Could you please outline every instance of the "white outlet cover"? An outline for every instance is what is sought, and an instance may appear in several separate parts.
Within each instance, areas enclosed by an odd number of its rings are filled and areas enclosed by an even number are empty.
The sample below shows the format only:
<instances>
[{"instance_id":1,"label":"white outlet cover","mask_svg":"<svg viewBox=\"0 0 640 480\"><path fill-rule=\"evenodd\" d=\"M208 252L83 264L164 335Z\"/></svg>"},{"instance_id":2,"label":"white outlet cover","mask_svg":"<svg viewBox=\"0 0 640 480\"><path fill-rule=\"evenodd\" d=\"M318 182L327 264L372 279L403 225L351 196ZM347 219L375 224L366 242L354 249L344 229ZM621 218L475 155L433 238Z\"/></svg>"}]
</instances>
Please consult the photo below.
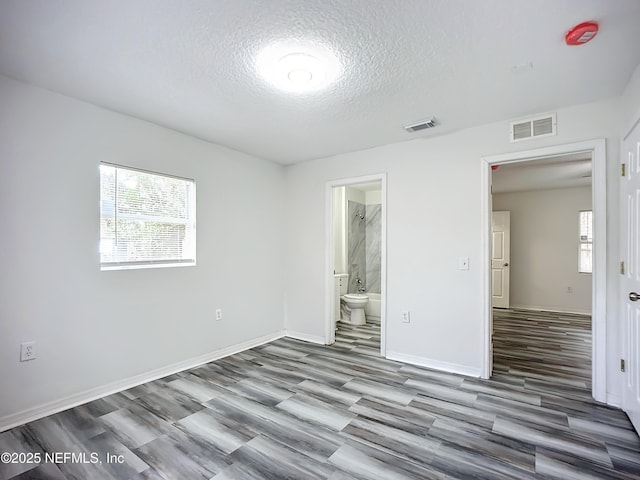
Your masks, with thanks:
<instances>
[{"instance_id":1,"label":"white outlet cover","mask_svg":"<svg viewBox=\"0 0 640 480\"><path fill-rule=\"evenodd\" d=\"M33 360L36 358L36 342L25 342L20 345L20 361L23 362Z\"/></svg>"}]
</instances>

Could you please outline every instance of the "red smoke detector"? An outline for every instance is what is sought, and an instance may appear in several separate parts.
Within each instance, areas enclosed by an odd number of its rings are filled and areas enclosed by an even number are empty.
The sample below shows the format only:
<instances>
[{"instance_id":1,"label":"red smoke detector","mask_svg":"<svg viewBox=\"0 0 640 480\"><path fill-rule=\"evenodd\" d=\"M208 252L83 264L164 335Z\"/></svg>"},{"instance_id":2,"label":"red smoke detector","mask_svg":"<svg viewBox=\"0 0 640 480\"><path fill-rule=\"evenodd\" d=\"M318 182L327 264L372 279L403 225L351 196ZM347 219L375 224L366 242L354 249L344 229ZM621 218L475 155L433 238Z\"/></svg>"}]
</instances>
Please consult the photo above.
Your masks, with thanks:
<instances>
[{"instance_id":1,"label":"red smoke detector","mask_svg":"<svg viewBox=\"0 0 640 480\"><path fill-rule=\"evenodd\" d=\"M565 40L567 45L571 46L582 45L588 42L594 38L597 35L599 27L597 22L584 22L573 27L566 35Z\"/></svg>"}]
</instances>

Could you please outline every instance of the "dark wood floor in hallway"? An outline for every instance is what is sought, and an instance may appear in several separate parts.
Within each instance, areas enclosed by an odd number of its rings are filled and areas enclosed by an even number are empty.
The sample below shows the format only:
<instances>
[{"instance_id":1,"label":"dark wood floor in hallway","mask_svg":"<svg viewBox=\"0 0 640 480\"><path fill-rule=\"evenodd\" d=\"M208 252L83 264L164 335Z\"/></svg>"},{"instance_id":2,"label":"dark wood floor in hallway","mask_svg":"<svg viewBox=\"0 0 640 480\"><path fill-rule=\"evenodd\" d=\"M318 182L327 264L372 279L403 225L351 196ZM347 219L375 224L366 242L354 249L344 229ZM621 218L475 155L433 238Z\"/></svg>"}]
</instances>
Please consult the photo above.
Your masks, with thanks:
<instances>
[{"instance_id":1,"label":"dark wood floor in hallway","mask_svg":"<svg viewBox=\"0 0 640 480\"><path fill-rule=\"evenodd\" d=\"M640 441L622 411L590 400L586 381L577 371L582 365L575 351L554 345L555 354L530 355L526 348L517 354L518 334L531 335L527 329L508 326L508 322L524 321L520 312L513 312L514 320L496 318L496 376L488 381L434 371L381 358L376 344L379 325L340 328L335 345L328 347L284 338L217 361L121 392L0 434L0 451L41 454L61 452L96 454L102 463L67 462L31 464L0 464L0 479L240 479L364 479L640 479ZM122 455L123 463L106 463L106 454ZM548 363L543 367L531 365L540 358ZM553 366L554 359L570 362Z\"/></svg>"},{"instance_id":2,"label":"dark wood floor in hallway","mask_svg":"<svg viewBox=\"0 0 640 480\"><path fill-rule=\"evenodd\" d=\"M537 379L548 383L581 389L586 400L591 398L591 317L587 315L553 312L510 309L494 309L493 318L494 375L508 374L514 377L519 377L531 382Z\"/></svg>"}]
</instances>

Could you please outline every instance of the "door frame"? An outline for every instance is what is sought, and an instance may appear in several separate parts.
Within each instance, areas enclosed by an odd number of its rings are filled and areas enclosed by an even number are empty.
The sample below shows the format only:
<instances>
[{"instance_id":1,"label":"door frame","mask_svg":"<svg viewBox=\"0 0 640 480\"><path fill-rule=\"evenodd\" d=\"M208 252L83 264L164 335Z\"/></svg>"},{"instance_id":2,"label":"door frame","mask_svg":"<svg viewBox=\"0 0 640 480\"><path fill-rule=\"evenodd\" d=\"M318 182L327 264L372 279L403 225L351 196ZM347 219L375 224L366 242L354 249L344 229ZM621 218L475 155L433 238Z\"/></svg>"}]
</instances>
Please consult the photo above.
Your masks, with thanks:
<instances>
[{"instance_id":1,"label":"door frame","mask_svg":"<svg viewBox=\"0 0 640 480\"><path fill-rule=\"evenodd\" d=\"M537 160L546 157L589 151L592 155L592 204L594 228L593 247L592 298L592 395L595 400L607 403L606 384L606 277L607 272L606 227L606 139L595 139L581 142L481 157L481 233L482 261L481 271L482 299L483 354L481 367L482 377L488 379L492 372L492 315L490 278L491 270L491 255L490 248L492 199L491 194L491 166Z\"/></svg>"},{"instance_id":2,"label":"door frame","mask_svg":"<svg viewBox=\"0 0 640 480\"><path fill-rule=\"evenodd\" d=\"M386 291L387 223L387 173L376 174L342 179L326 182L326 196L325 251L326 270L325 289L325 310L326 314L325 325L325 344L330 344L335 337L335 331L333 331L333 321L335 294L335 285L334 272L335 259L334 236L334 213L333 188L363 183L380 182L381 186L381 310L380 355L385 358L386 350Z\"/></svg>"}]
</instances>

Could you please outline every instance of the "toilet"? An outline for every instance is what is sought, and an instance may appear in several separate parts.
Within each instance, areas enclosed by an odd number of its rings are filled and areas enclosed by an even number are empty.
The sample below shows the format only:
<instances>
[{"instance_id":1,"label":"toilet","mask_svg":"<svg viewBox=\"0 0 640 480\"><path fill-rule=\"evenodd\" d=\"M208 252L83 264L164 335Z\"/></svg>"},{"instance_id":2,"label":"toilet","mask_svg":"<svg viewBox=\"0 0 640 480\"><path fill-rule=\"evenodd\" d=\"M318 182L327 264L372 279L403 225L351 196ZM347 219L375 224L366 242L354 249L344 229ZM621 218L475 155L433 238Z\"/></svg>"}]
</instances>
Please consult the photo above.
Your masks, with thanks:
<instances>
[{"instance_id":1,"label":"toilet","mask_svg":"<svg viewBox=\"0 0 640 480\"><path fill-rule=\"evenodd\" d=\"M365 306L369 301L369 297L364 294L347 293L349 284L348 279L349 275L344 273L334 274L335 280L335 295L336 301L334 317L336 321L357 325L363 325L367 322L364 310ZM334 323L334 328L337 326Z\"/></svg>"},{"instance_id":2,"label":"toilet","mask_svg":"<svg viewBox=\"0 0 640 480\"><path fill-rule=\"evenodd\" d=\"M369 300L368 296L364 294L358 294L348 293L341 296L341 300L346 304L346 308L342 309L343 313L343 318L340 320L353 325L364 325L366 322L366 318L364 309Z\"/></svg>"}]
</instances>

